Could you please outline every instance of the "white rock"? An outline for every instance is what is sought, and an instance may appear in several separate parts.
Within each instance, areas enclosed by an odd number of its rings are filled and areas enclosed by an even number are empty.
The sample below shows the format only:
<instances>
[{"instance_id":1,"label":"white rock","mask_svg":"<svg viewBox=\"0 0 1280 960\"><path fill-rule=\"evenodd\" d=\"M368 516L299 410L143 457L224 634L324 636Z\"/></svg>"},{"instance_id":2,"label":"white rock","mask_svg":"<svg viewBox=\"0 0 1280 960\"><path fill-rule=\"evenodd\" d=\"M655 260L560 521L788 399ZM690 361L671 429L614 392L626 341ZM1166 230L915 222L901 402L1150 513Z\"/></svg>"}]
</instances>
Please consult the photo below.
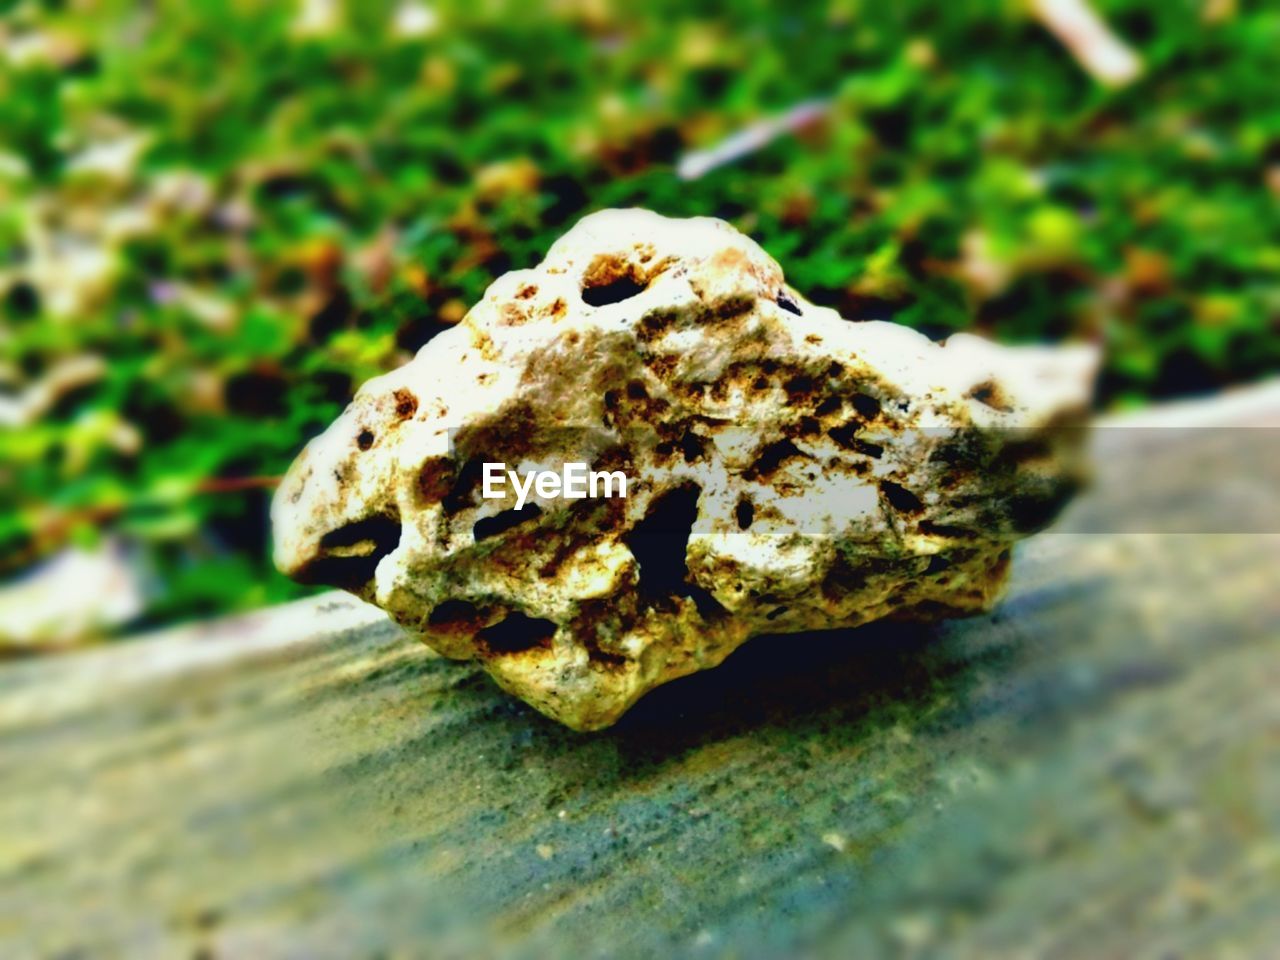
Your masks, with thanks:
<instances>
[{"instance_id":1,"label":"white rock","mask_svg":"<svg viewBox=\"0 0 1280 960\"><path fill-rule=\"evenodd\" d=\"M296 579L339 585L378 605L444 655L479 660L501 686L576 730L608 726L649 689L716 664L752 635L855 626L884 616L935 617L989 608L1006 578L1010 543L1048 522L1080 482L1078 422L1087 407L1096 358L1092 349L1006 348L961 335L940 346L908 328L880 322L851 322L788 289L779 266L749 239L717 219L670 220L640 209L590 215L556 243L541 266L501 276L460 324L429 343L409 365L366 383L341 417L298 456L273 505L277 565ZM626 472L633 482L627 499L531 499L538 509L479 497L483 462L559 470L566 461Z\"/></svg>"}]
</instances>

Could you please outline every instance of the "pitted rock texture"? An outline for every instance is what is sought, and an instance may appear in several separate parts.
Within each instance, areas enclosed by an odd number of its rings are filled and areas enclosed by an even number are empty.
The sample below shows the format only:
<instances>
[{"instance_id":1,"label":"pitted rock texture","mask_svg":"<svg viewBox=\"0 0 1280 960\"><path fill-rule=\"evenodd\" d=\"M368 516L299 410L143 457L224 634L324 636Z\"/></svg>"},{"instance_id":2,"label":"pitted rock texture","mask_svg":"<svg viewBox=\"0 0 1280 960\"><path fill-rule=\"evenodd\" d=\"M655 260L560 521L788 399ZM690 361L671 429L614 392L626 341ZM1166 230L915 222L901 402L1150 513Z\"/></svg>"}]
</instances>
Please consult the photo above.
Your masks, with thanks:
<instances>
[{"instance_id":1,"label":"pitted rock texture","mask_svg":"<svg viewBox=\"0 0 1280 960\"><path fill-rule=\"evenodd\" d=\"M1091 349L1004 348L964 334L939 345L902 325L848 320L789 289L777 263L733 227L713 219L672 220L638 209L590 215L556 243L538 268L503 275L459 325L427 344L410 364L366 383L340 418L297 457L273 503L277 565L295 579L341 586L380 606L443 655L478 660L502 687L573 729L608 727L650 688L717 663L751 636L851 626L891 615L925 619L988 609L1008 576L1010 544L1050 521L1081 481L1079 421L1087 405L1096 357ZM481 464L500 461L520 472L576 461L629 476L628 498L568 500L534 497L518 512L514 500L481 499ZM787 657L787 638L772 638L780 657Z\"/></svg>"}]
</instances>

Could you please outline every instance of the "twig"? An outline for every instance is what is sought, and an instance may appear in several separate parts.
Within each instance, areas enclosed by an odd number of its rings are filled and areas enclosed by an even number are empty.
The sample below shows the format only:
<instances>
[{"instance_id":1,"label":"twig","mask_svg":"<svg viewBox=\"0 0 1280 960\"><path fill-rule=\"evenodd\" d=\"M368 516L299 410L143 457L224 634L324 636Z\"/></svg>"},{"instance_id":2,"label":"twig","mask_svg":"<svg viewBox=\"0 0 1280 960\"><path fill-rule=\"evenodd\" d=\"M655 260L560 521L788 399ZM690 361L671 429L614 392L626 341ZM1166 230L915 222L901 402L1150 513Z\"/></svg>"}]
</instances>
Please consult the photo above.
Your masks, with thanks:
<instances>
[{"instance_id":1,"label":"twig","mask_svg":"<svg viewBox=\"0 0 1280 960\"><path fill-rule=\"evenodd\" d=\"M1035 18L1066 47L1080 66L1099 82L1112 87L1124 86L1138 77L1142 69L1142 63L1137 54L1113 33L1108 25L1086 0L1031 0L1031 7Z\"/></svg>"},{"instance_id":2,"label":"twig","mask_svg":"<svg viewBox=\"0 0 1280 960\"><path fill-rule=\"evenodd\" d=\"M822 117L830 108L830 100L814 100L797 104L780 115L756 122L728 137L710 148L685 154L678 162L677 173L682 180L694 180L717 168L763 148L783 134L794 132L809 125Z\"/></svg>"}]
</instances>

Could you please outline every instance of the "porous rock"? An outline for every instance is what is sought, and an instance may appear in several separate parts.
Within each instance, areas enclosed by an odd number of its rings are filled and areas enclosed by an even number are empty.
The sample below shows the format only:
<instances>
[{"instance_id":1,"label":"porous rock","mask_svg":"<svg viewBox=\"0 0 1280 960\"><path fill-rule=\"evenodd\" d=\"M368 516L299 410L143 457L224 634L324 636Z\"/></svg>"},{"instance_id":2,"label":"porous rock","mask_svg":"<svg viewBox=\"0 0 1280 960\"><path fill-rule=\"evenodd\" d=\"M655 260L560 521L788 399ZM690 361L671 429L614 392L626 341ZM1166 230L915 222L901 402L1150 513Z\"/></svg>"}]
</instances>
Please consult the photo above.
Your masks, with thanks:
<instances>
[{"instance_id":1,"label":"porous rock","mask_svg":"<svg viewBox=\"0 0 1280 960\"><path fill-rule=\"evenodd\" d=\"M891 615L920 618L970 614L990 608L1007 576L1011 543L1049 522L1080 481L1078 424L1089 397L1096 357L1088 348L1002 347L965 334L939 344L900 324L851 320L810 303L785 283L780 267L750 239L715 219L672 220L641 210L611 210L588 216L555 244L538 267L501 276L460 323L428 343L410 364L366 383L339 419L298 456L273 501L277 565L295 579L338 585L378 605L444 656L478 660L503 688L573 729L607 727L655 685L716 665L751 636L848 627ZM481 498L482 464L493 460L521 472L583 461L596 470L621 470L632 480L626 497L570 500L535 496L518 512L514 501ZM778 657L788 656L788 638L772 637Z\"/></svg>"}]
</instances>

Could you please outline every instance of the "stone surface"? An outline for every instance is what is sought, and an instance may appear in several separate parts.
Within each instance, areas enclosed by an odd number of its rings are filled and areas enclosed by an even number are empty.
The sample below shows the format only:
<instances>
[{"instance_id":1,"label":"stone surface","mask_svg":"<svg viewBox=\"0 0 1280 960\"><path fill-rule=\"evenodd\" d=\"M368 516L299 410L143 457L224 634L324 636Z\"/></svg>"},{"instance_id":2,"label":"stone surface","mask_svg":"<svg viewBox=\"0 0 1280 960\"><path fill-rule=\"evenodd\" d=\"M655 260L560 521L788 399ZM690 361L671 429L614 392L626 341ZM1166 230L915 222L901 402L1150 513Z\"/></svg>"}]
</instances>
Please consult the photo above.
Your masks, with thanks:
<instances>
[{"instance_id":1,"label":"stone surface","mask_svg":"<svg viewBox=\"0 0 1280 960\"><path fill-rule=\"evenodd\" d=\"M556 243L540 266L498 279L460 325L431 341L410 364L365 384L343 415L299 455L273 502L277 565L294 578L340 586L378 605L444 655L478 660L502 687L573 729L608 727L648 689L716 664L751 636L850 626L892 615L922 619L979 612L991 606L1006 578L1010 544L1050 521L1081 481L1079 422L1087 405L1096 358L1091 349L1004 348L964 334L939 345L904 326L848 320L787 288L780 267L748 238L716 219L672 220L632 209L592 214ZM632 482L626 499L533 498L525 508L480 496L482 464L492 460L523 472L577 462L626 473ZM788 657L786 638L774 638L779 657Z\"/></svg>"}]
</instances>

